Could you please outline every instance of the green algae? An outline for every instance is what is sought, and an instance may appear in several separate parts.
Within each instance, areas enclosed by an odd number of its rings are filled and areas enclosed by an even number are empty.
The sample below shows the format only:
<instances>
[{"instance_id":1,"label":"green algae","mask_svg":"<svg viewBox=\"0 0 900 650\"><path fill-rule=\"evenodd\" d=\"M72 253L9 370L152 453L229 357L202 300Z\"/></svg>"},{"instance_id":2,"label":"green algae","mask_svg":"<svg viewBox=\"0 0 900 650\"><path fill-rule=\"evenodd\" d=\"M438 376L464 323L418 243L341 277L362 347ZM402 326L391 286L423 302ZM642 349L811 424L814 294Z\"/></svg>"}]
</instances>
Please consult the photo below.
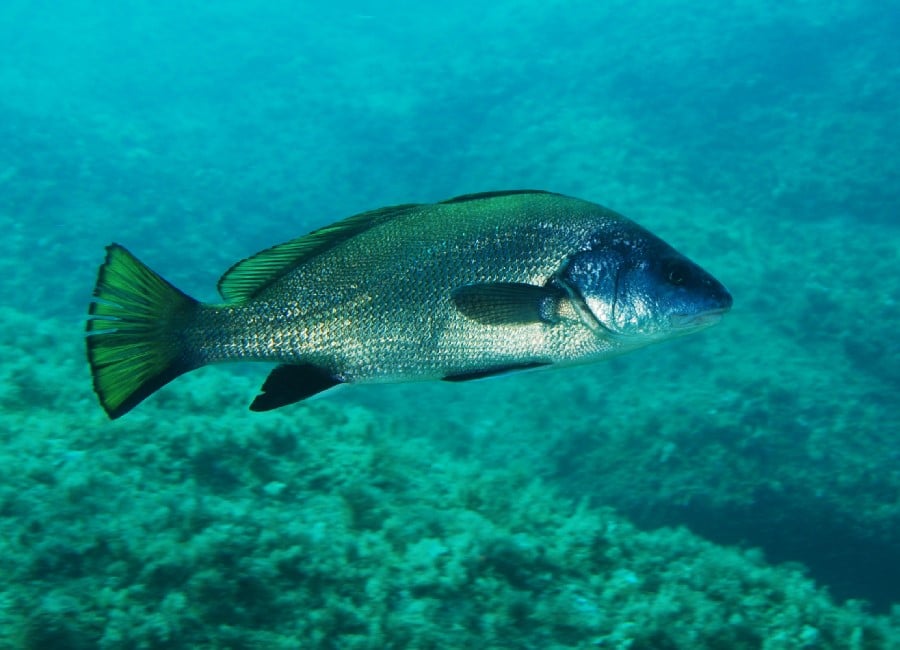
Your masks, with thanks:
<instances>
[{"instance_id":1,"label":"green algae","mask_svg":"<svg viewBox=\"0 0 900 650\"><path fill-rule=\"evenodd\" d=\"M838 606L797 568L768 566L759 552L718 547L678 528L643 533L613 511L564 498L528 472L490 467L448 455L426 437L371 409L324 399L294 410L259 416L235 407L252 392L253 380L214 371L183 379L179 397L162 395L124 420L108 423L91 400L81 364L67 363L81 348L62 325L5 311L6 333L0 352L11 367L0 412L5 432L3 467L16 468L0 478L0 572L0 645L19 648L450 648L687 648L696 649L889 648L900 632L900 621L874 616L853 605ZM44 394L31 394L16 384L34 341L55 333L58 345L43 353L36 377L48 392L67 387L67 405L48 403ZM173 411L172 400L188 403Z\"/></svg>"}]
</instances>

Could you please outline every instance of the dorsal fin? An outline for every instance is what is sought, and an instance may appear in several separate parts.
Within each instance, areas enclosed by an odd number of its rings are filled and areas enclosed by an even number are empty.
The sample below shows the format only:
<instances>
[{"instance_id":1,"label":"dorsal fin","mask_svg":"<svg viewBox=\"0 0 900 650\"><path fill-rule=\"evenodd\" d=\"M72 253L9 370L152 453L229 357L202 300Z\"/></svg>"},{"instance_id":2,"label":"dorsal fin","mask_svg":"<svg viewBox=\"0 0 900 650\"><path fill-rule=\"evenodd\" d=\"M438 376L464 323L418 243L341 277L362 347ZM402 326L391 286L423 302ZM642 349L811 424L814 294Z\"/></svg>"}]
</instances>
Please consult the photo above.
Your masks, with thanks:
<instances>
[{"instance_id":1,"label":"dorsal fin","mask_svg":"<svg viewBox=\"0 0 900 650\"><path fill-rule=\"evenodd\" d=\"M233 265L219 280L218 289L224 299L234 302L244 301L255 296L264 288L300 264L373 227L406 213L420 204L402 204L378 209L355 215L321 228L306 235L264 250Z\"/></svg>"},{"instance_id":2,"label":"dorsal fin","mask_svg":"<svg viewBox=\"0 0 900 650\"><path fill-rule=\"evenodd\" d=\"M542 190L521 189L523 190L512 190L490 191L462 195L439 202L441 204L449 204L507 196L522 194L555 194L557 193Z\"/></svg>"}]
</instances>

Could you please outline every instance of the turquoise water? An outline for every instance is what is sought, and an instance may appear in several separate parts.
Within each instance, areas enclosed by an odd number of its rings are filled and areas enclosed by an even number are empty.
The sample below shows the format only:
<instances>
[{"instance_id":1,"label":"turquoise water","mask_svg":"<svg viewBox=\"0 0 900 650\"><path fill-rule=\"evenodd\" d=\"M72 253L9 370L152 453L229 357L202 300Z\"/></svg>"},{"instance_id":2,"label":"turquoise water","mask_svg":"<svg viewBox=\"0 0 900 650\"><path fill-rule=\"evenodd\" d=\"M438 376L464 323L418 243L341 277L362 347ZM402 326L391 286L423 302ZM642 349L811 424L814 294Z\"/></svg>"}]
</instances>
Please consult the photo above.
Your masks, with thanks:
<instances>
[{"instance_id":1,"label":"turquoise water","mask_svg":"<svg viewBox=\"0 0 900 650\"><path fill-rule=\"evenodd\" d=\"M4 0L0 8L0 262L3 274L0 405L0 648L351 648L882 649L900 647L900 304L900 218L900 11L875 1L789 3L746 0L715 8L688 1L424 3L87 2ZM439 200L469 192L527 187L559 191L607 205L647 226L721 279L734 294L735 309L716 328L600 364L471 383L355 387L264 415L246 411L268 368L249 365L206 368L181 378L115 423L108 421L93 396L82 340L87 306L105 244L119 241L188 294L212 301L218 276L239 258L359 211L397 203Z\"/></svg>"}]
</instances>

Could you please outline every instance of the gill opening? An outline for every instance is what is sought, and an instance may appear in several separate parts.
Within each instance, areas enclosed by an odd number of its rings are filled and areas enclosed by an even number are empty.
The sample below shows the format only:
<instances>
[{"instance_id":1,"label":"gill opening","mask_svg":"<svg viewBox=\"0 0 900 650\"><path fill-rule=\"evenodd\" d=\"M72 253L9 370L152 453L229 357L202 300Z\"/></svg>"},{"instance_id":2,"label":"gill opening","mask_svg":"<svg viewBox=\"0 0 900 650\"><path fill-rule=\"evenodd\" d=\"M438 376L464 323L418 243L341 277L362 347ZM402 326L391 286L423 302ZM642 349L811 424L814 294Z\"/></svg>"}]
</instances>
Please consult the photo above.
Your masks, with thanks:
<instances>
[{"instance_id":1,"label":"gill opening","mask_svg":"<svg viewBox=\"0 0 900 650\"><path fill-rule=\"evenodd\" d=\"M612 296L612 303L610 311L610 320L613 325L617 322L617 318L616 309L618 304L619 290L618 292L621 269L617 267L614 282L614 290Z\"/></svg>"},{"instance_id":2,"label":"gill opening","mask_svg":"<svg viewBox=\"0 0 900 650\"><path fill-rule=\"evenodd\" d=\"M582 323L594 332L601 332L614 337L615 333L602 323L592 311L587 304L577 287L573 285L561 278L557 277L553 282L564 290L572 306Z\"/></svg>"}]
</instances>

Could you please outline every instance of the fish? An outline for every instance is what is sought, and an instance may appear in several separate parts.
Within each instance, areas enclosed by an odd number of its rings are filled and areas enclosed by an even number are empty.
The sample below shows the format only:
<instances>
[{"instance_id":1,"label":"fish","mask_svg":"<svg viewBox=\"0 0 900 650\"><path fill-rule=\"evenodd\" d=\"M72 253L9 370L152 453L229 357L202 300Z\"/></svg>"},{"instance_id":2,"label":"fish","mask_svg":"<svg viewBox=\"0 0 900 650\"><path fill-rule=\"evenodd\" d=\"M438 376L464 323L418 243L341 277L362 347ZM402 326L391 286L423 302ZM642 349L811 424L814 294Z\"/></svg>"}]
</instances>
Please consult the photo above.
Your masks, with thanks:
<instances>
[{"instance_id":1,"label":"fish","mask_svg":"<svg viewBox=\"0 0 900 650\"><path fill-rule=\"evenodd\" d=\"M217 283L222 302L201 303L180 291L119 244L110 244L98 273L87 318L87 353L95 392L109 419L119 418L179 375L210 364L237 360L276 363L249 408L262 412L293 404L339 385L434 380L462 382L518 371L603 360L653 343L702 330L719 321L732 305L732 296L718 280L651 232L612 210L591 202L543 190L512 190L469 194L436 203L404 204L363 212L267 249L233 265Z\"/></svg>"}]
</instances>

